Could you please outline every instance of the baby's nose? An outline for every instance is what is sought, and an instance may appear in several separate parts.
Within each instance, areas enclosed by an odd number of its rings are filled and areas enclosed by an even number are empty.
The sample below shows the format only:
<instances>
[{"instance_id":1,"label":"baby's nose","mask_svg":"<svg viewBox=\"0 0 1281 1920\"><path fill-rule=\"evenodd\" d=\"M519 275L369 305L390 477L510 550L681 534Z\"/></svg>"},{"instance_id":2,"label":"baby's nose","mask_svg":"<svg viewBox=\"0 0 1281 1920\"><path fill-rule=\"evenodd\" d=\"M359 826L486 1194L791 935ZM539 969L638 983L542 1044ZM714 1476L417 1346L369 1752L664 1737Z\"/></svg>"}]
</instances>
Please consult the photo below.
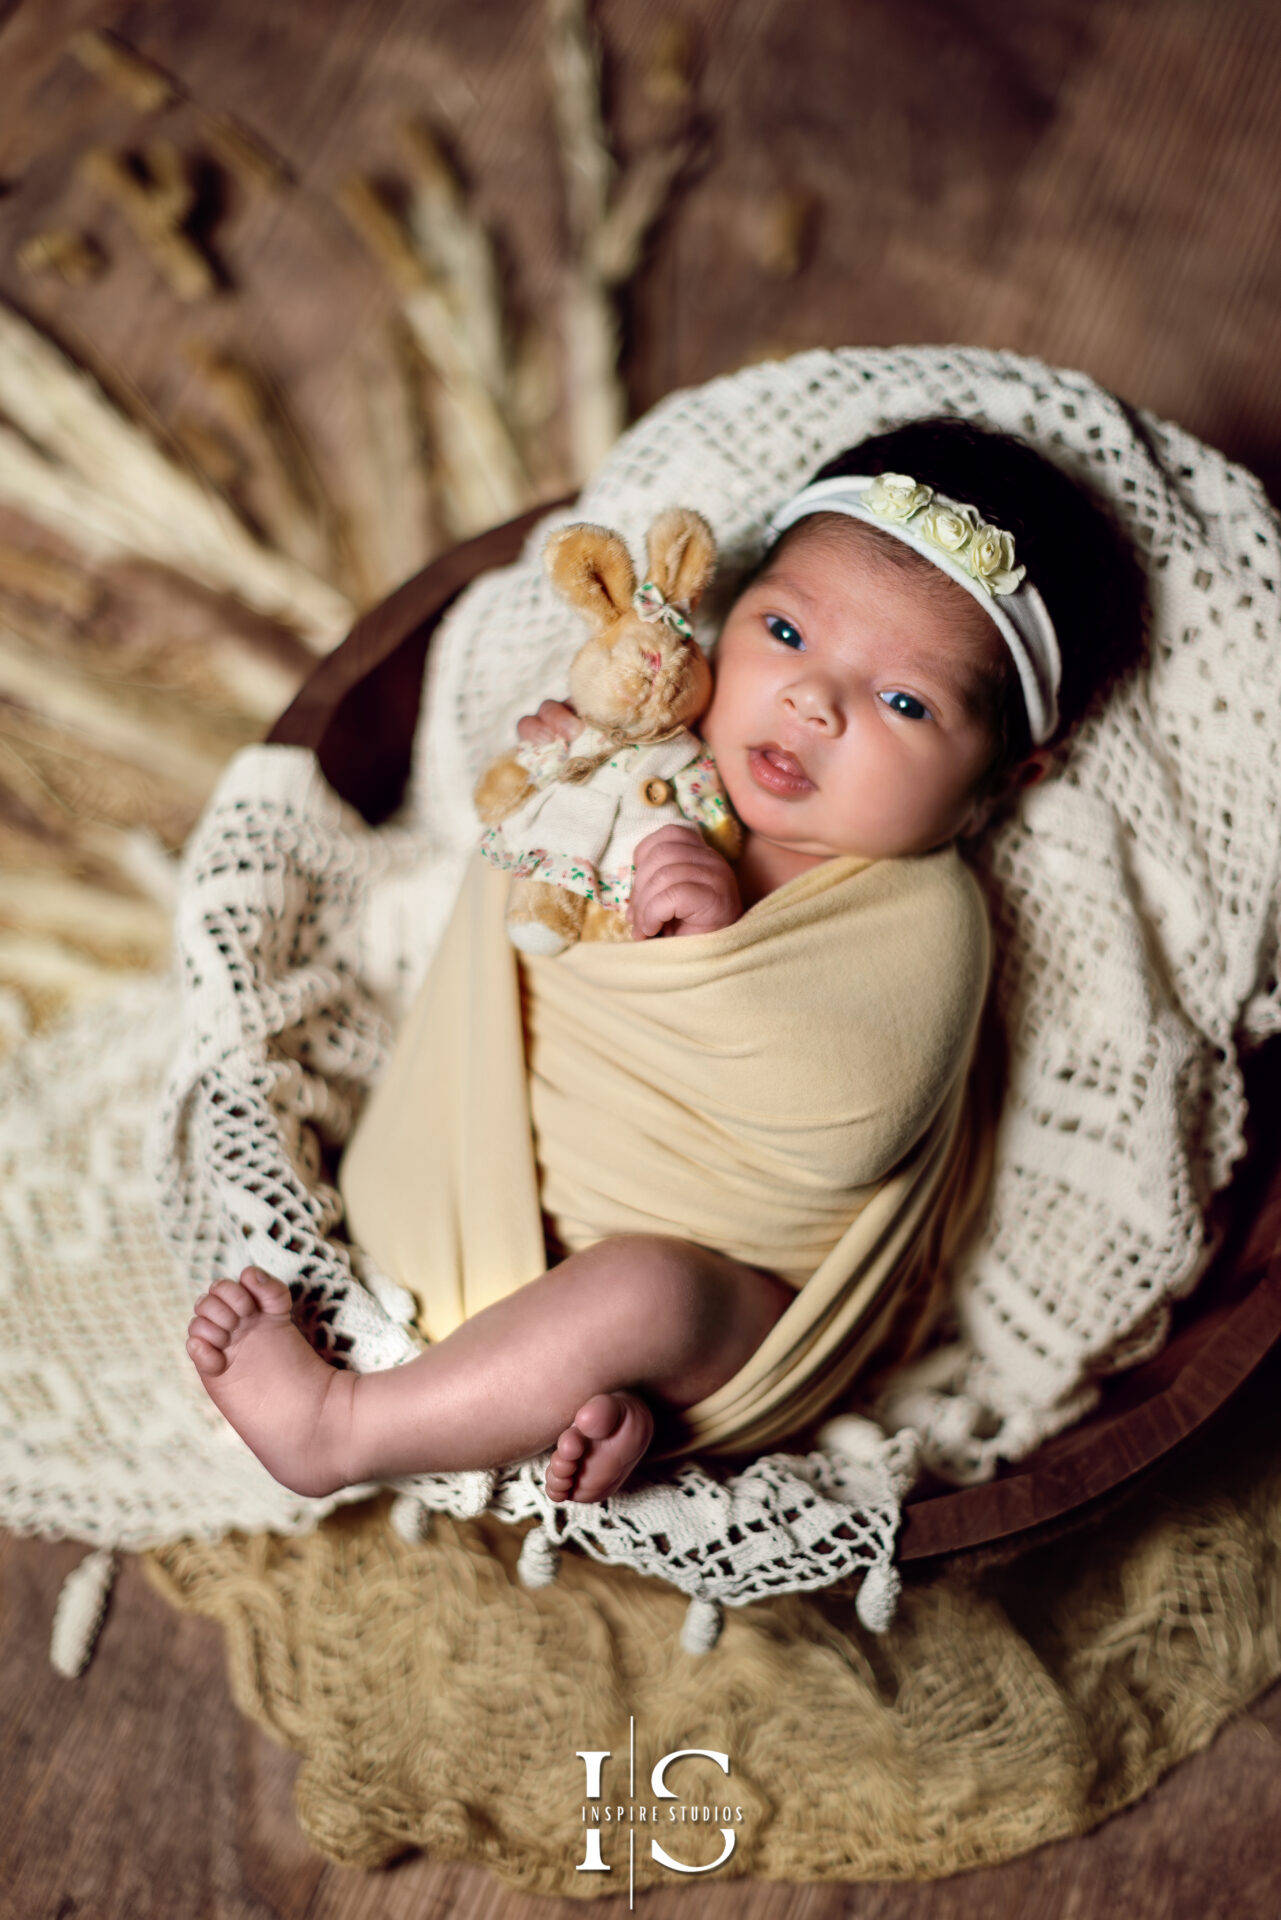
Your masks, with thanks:
<instances>
[{"instance_id":1,"label":"baby's nose","mask_svg":"<svg viewBox=\"0 0 1281 1920\"><path fill-rule=\"evenodd\" d=\"M828 688L816 677L795 684L784 692L784 702L803 723L827 732L837 732L840 725L839 707Z\"/></svg>"}]
</instances>

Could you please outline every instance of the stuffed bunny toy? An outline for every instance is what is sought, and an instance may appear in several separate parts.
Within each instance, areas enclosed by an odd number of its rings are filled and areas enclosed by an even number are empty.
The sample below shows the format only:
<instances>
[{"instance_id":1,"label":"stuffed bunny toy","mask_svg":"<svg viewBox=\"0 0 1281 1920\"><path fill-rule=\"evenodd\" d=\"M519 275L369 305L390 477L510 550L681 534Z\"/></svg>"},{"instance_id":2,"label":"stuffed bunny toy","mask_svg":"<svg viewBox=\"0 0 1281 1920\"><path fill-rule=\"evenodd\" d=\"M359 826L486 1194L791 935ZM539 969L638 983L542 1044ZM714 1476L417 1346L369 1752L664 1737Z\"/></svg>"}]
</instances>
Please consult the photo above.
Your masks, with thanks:
<instances>
[{"instance_id":1,"label":"stuffed bunny toy","mask_svg":"<svg viewBox=\"0 0 1281 1920\"><path fill-rule=\"evenodd\" d=\"M513 875L506 925L514 946L529 954L554 955L581 937L629 939L626 911L634 874L634 849L647 835L669 822L694 824L730 859L739 851L740 833L709 754L689 726L709 704L713 676L686 617L714 572L716 552L711 528L691 510L669 508L648 530L648 577L638 586L626 545L617 533L584 522L559 529L548 540L543 559L551 580L595 629L569 668L569 697L583 725L572 741L516 748L489 765L475 789L475 805L487 829L480 849L490 861Z\"/></svg>"}]
</instances>

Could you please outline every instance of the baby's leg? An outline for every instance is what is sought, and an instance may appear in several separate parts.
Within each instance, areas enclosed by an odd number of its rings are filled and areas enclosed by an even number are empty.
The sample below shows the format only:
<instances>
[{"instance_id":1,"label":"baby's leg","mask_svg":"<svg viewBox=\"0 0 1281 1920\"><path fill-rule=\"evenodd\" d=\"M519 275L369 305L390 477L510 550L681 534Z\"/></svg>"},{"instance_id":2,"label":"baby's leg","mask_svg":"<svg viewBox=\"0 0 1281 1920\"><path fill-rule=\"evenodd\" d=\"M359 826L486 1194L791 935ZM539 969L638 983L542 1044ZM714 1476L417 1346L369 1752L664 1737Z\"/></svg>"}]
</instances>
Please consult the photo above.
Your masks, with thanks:
<instances>
[{"instance_id":1,"label":"baby's leg","mask_svg":"<svg viewBox=\"0 0 1281 1920\"><path fill-rule=\"evenodd\" d=\"M619 1488L650 1442L654 1422L648 1401L676 1410L691 1405L731 1377L758 1346L794 1294L769 1274L674 1238L628 1234L598 1243L477 1314L445 1339L401 1366L365 1376L334 1369L318 1357L291 1321L288 1289L252 1268L238 1282L221 1281L197 1303L187 1348L212 1398L275 1477L300 1494L319 1495L344 1486L417 1472L500 1466L556 1445L547 1488L556 1499L598 1500Z\"/></svg>"}]
</instances>

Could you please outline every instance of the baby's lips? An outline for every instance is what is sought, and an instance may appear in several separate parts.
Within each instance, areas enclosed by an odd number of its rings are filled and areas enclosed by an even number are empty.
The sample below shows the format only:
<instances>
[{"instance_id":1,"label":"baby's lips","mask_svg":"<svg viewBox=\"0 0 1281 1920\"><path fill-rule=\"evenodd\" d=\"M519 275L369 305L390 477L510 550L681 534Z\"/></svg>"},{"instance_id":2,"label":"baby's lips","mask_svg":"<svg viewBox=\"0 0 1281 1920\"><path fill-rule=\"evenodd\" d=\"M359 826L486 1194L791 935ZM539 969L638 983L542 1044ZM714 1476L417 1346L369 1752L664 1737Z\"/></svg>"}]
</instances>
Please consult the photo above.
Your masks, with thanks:
<instances>
[{"instance_id":1,"label":"baby's lips","mask_svg":"<svg viewBox=\"0 0 1281 1920\"><path fill-rule=\"evenodd\" d=\"M801 778L810 778L806 769L795 755L772 743L766 742L757 746L752 750L764 755L783 771Z\"/></svg>"}]
</instances>

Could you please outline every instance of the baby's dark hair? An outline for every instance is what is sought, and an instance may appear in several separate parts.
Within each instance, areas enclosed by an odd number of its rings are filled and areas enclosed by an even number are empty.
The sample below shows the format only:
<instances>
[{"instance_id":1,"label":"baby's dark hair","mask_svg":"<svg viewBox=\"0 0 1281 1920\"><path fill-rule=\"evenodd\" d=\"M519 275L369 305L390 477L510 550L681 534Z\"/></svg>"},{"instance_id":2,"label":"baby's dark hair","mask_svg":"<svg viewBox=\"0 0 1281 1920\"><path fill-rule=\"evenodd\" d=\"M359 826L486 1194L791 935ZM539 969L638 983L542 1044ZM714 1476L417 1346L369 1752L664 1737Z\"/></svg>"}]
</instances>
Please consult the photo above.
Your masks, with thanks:
<instances>
[{"instance_id":1,"label":"baby's dark hair","mask_svg":"<svg viewBox=\"0 0 1281 1920\"><path fill-rule=\"evenodd\" d=\"M940 493L972 505L983 519L1013 536L1016 559L1041 594L1055 629L1063 663L1054 742L1063 740L1143 658L1147 626L1146 582L1137 555L1104 502L1023 440L953 417L924 419L863 441L825 464L810 480L854 474L906 473ZM988 713L996 744L996 758L982 785L995 794L1033 747L1013 660L1006 656ZM878 541L906 565L932 566L904 544L879 533Z\"/></svg>"}]
</instances>

